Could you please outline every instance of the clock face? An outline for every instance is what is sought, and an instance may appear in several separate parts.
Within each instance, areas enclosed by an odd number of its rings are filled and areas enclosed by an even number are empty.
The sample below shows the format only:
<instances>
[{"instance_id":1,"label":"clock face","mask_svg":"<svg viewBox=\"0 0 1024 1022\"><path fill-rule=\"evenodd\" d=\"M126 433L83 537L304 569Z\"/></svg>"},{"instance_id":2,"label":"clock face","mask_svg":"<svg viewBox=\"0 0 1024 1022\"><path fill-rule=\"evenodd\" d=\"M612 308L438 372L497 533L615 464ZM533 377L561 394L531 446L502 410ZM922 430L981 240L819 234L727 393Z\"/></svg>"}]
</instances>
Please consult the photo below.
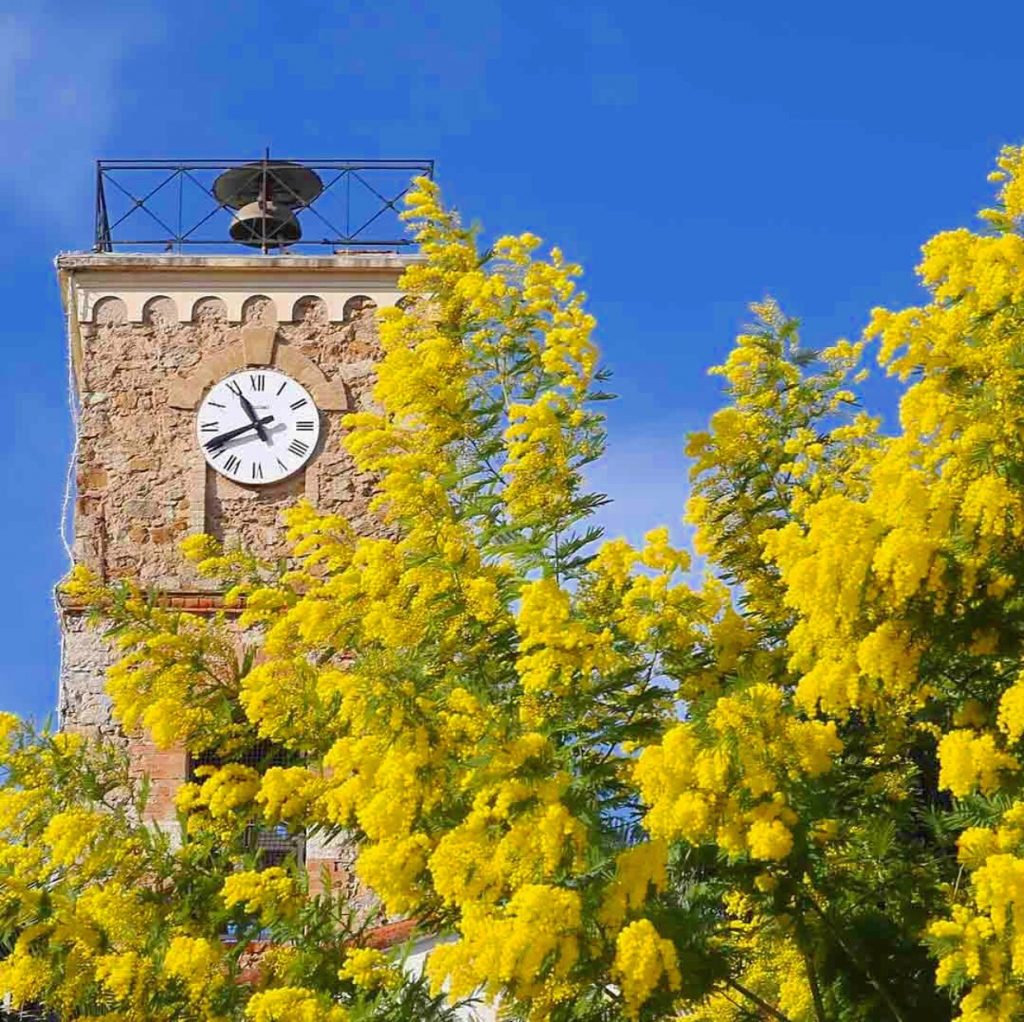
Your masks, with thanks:
<instances>
[{"instance_id":1,"label":"clock face","mask_svg":"<svg viewBox=\"0 0 1024 1022\"><path fill-rule=\"evenodd\" d=\"M237 482L252 485L263 485L279 481L300 470L312 457L319 437L320 425L319 411L306 389L285 374L271 369L257 367L232 374L213 386L200 405L196 423L197 438L207 462L219 473Z\"/></svg>"}]
</instances>

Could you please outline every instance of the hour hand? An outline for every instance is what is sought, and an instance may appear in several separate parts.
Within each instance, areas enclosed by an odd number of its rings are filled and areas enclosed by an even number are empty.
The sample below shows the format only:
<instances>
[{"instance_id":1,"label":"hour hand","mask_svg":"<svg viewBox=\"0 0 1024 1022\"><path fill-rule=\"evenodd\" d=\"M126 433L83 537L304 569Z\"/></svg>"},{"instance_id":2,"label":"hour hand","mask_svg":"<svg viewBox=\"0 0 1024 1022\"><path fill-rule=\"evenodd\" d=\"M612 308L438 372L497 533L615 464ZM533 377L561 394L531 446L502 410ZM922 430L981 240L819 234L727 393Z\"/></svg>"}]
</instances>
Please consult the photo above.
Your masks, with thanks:
<instances>
[{"instance_id":1,"label":"hour hand","mask_svg":"<svg viewBox=\"0 0 1024 1022\"><path fill-rule=\"evenodd\" d=\"M269 444L269 438L266 431L263 426L263 420L258 419L255 409L242 392L240 387L236 383L233 387L230 383L229 388L238 397L243 409L253 425L260 439L265 443Z\"/></svg>"},{"instance_id":2,"label":"hour hand","mask_svg":"<svg viewBox=\"0 0 1024 1022\"><path fill-rule=\"evenodd\" d=\"M254 429L265 432L262 428L267 424L274 421L274 417L270 415L253 421L247 424L214 437L205 443L205 447L212 452L223 446L226 442Z\"/></svg>"}]
</instances>

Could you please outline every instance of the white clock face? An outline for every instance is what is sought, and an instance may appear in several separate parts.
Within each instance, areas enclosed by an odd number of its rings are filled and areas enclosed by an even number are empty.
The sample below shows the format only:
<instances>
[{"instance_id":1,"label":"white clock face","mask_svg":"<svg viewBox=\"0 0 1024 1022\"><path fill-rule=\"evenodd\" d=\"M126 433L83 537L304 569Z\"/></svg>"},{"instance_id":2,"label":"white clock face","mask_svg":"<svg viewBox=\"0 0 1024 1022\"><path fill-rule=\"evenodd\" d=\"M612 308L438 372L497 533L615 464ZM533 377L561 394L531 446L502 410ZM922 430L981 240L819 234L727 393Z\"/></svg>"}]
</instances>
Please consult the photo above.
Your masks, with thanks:
<instances>
[{"instance_id":1,"label":"white clock face","mask_svg":"<svg viewBox=\"0 0 1024 1022\"><path fill-rule=\"evenodd\" d=\"M252 485L264 485L284 479L302 468L315 452L320 430L319 412L308 392L296 381L276 370L258 367L233 373L213 386L200 405L196 425L198 442L208 463L219 473L237 482Z\"/></svg>"}]
</instances>

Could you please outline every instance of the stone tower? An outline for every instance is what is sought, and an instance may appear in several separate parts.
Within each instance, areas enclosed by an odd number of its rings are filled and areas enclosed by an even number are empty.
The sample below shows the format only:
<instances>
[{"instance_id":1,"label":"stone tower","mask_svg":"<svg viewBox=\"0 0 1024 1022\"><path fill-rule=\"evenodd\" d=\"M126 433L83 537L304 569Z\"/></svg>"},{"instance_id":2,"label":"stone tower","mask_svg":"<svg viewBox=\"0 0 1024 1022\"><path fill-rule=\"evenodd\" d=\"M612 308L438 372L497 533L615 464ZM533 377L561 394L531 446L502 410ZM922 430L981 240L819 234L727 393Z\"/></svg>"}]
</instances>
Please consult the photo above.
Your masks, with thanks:
<instances>
[{"instance_id":1,"label":"stone tower","mask_svg":"<svg viewBox=\"0 0 1024 1022\"><path fill-rule=\"evenodd\" d=\"M323 256L100 253L60 255L56 265L67 314L71 356L78 403L73 555L105 578L132 577L157 590L171 606L205 614L220 606L220 594L190 571L177 549L180 538L203 531L272 558L281 555L280 511L304 496L323 511L343 513L362 531L374 530L366 510L372 482L356 472L339 441L339 425L347 411L367 407L378 350L375 309L399 301L398 278L413 257L384 252ZM87 628L80 609L65 604L61 610L64 645L59 694L61 726L71 730L118 736L104 691L104 671L112 656L99 632ZM189 769L186 749L157 752L141 738L128 737L132 758L153 778L151 817L170 824L174 819L173 794ZM268 391L248 394L267 435L239 403L198 422L214 398L213 389L238 378L253 389L262 375L284 390L276 406ZM324 862L341 871L336 849L309 847L305 855L313 876ZM260 456L279 478L253 479ZM290 409L308 399L303 420L290 420ZM209 448L205 435L215 441L234 431L234 436Z\"/></svg>"}]
</instances>

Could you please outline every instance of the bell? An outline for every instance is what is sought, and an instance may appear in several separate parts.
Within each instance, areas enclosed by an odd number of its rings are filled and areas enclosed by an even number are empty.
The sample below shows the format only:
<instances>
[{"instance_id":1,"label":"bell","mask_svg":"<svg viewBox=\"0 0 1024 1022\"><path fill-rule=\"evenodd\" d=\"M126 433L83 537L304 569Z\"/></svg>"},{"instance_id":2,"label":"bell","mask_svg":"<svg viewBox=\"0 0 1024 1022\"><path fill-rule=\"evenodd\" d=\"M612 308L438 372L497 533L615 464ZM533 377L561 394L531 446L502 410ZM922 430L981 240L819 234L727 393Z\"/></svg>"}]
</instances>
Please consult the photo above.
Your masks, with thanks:
<instances>
[{"instance_id":1,"label":"bell","mask_svg":"<svg viewBox=\"0 0 1024 1022\"><path fill-rule=\"evenodd\" d=\"M214 183L214 196L221 204L237 209L260 198L290 206L305 206L312 202L323 190L322 181L312 169L289 161L263 162L251 163L231 168L220 175Z\"/></svg>"},{"instance_id":2,"label":"bell","mask_svg":"<svg viewBox=\"0 0 1024 1022\"><path fill-rule=\"evenodd\" d=\"M298 241L301 236L300 226L291 208L287 205L273 201L257 200L243 206L235 213L230 229L230 235L232 239L244 245L261 248L268 247L282 247Z\"/></svg>"},{"instance_id":3,"label":"bell","mask_svg":"<svg viewBox=\"0 0 1024 1022\"><path fill-rule=\"evenodd\" d=\"M323 190L322 180L312 169L293 162L264 160L233 167L220 175L214 183L214 196L220 204L236 210L230 230L230 237L241 244L262 249L279 248L295 243L301 238L301 228L294 211L310 204Z\"/></svg>"}]
</instances>

